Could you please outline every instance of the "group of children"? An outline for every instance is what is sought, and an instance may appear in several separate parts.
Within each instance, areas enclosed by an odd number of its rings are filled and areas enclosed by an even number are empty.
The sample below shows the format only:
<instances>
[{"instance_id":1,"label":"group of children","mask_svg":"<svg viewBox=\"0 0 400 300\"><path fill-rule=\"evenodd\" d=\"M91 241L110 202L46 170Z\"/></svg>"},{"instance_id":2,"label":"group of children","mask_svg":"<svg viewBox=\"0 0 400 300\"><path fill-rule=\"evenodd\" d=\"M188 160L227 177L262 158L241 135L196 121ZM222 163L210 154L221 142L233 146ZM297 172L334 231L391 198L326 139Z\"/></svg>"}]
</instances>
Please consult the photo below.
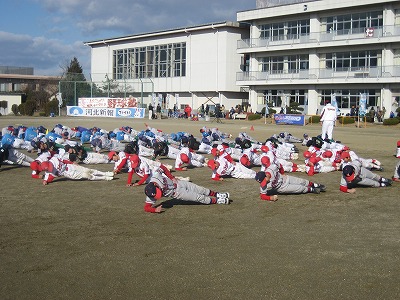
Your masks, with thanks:
<instances>
[{"instance_id":1,"label":"group of children","mask_svg":"<svg viewBox=\"0 0 400 300\"><path fill-rule=\"evenodd\" d=\"M243 132L234 137L215 128L201 127L199 138L187 132L167 133L144 124L146 129L138 131L126 125L109 131L97 127L85 128L80 126L71 128L58 124L50 130L43 127L8 126L2 129L1 136L0 163L17 164L31 167L32 178L40 178L45 186L61 175L70 179L112 180L117 173L128 172L126 186L145 186L145 211L157 213L162 211L159 199L165 197L208 204L229 204L230 193L218 192L192 183L189 177L181 176L174 176L170 170L174 169L174 174L181 174L189 168L211 168L211 180L222 181L225 177L256 180L260 186L260 200L276 201L279 194L321 193L326 191L326 187L322 184L287 174L293 172L305 172L310 176L323 172L342 171L340 191L354 194L356 186L361 185L376 187L390 186L393 181L400 181L400 160L396 167L394 176L390 179L377 175L373 171L383 171L381 164L378 160L361 158L347 146L329 139L304 135L303 139L297 138L286 132L273 135L264 142L260 142ZM105 172L83 166L83 165L103 164L114 164L112 171ZM299 159L299 150L295 143L300 143L308 149L303 152L304 161L300 164L294 162ZM174 166L162 164L157 158L163 157L175 160ZM23 149L31 153L37 152L37 158L32 158L16 149ZM400 158L400 141L398 141L396 157ZM133 183L134 173L141 179Z\"/></svg>"}]
</instances>

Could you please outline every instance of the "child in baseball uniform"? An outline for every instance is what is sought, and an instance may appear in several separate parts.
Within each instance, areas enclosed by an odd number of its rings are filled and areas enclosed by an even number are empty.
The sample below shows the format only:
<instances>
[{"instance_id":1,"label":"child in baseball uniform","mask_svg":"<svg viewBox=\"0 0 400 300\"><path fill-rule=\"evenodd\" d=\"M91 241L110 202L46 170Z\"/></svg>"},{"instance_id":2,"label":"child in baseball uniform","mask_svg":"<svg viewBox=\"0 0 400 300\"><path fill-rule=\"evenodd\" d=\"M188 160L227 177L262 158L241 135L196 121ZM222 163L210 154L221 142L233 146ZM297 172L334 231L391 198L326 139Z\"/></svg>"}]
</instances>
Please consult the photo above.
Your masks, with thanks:
<instances>
[{"instance_id":1,"label":"child in baseball uniform","mask_svg":"<svg viewBox=\"0 0 400 300\"><path fill-rule=\"evenodd\" d=\"M204 204L229 204L229 193L224 193L216 192L188 181L184 181L173 177L172 178L168 177L165 173L157 171L152 176L149 183L146 185L145 190L146 199L144 208L145 212L156 213L162 213L162 205L155 205L162 197L170 197L178 200L198 202Z\"/></svg>"},{"instance_id":2,"label":"child in baseball uniform","mask_svg":"<svg viewBox=\"0 0 400 300\"><path fill-rule=\"evenodd\" d=\"M212 180L219 181L223 181L225 177L230 177L240 179L254 179L256 174L254 170L248 168L239 163L233 163L223 158L219 157L218 159L214 160L209 160L207 164L209 168L213 171L211 176Z\"/></svg>"},{"instance_id":3,"label":"child in baseball uniform","mask_svg":"<svg viewBox=\"0 0 400 300\"><path fill-rule=\"evenodd\" d=\"M113 172L104 172L93 169L91 169L72 163L69 161L63 161L56 156L54 156L48 161L41 163L41 167L45 174L43 178L43 185L46 185L52 182L55 178L63 176L69 179L75 180L86 179L94 181L95 180L113 180Z\"/></svg>"},{"instance_id":4,"label":"child in baseball uniform","mask_svg":"<svg viewBox=\"0 0 400 300\"><path fill-rule=\"evenodd\" d=\"M149 160L143 157L133 154L128 156L127 162L128 164L128 177L126 186L137 186L145 184L149 182L153 172L161 170L167 177L173 178L173 177L169 170L167 166L164 165L159 162ZM137 174L140 178L139 182L132 183L133 174Z\"/></svg>"},{"instance_id":5,"label":"child in baseball uniform","mask_svg":"<svg viewBox=\"0 0 400 300\"><path fill-rule=\"evenodd\" d=\"M344 163L340 185L340 191L348 193L355 193L356 191L355 187L360 186L358 185L373 187L386 187L391 185L392 180L382 177L372 172L366 168L362 166L362 163L358 160L353 161L349 155L345 155L347 156L342 156Z\"/></svg>"},{"instance_id":6,"label":"child in baseball uniform","mask_svg":"<svg viewBox=\"0 0 400 300\"><path fill-rule=\"evenodd\" d=\"M202 167L206 166L206 158L202 155L194 152L187 146L183 146L180 150L175 160L175 170L178 171L183 171L187 170L187 167Z\"/></svg>"},{"instance_id":7,"label":"child in baseball uniform","mask_svg":"<svg viewBox=\"0 0 400 300\"><path fill-rule=\"evenodd\" d=\"M326 191L326 186L319 184L300 178L288 175L281 174L277 166L275 165L271 165L264 171L266 172L261 171L256 174L255 180L260 183L260 199L263 200L274 201L278 200L278 194L296 194L313 193L318 194Z\"/></svg>"},{"instance_id":8,"label":"child in baseball uniform","mask_svg":"<svg viewBox=\"0 0 400 300\"><path fill-rule=\"evenodd\" d=\"M15 149L10 147L1 147L1 149L4 149L3 154L2 163L10 164L11 165L19 165L23 166L30 167L31 162L35 161L34 160L34 159Z\"/></svg>"}]
</instances>

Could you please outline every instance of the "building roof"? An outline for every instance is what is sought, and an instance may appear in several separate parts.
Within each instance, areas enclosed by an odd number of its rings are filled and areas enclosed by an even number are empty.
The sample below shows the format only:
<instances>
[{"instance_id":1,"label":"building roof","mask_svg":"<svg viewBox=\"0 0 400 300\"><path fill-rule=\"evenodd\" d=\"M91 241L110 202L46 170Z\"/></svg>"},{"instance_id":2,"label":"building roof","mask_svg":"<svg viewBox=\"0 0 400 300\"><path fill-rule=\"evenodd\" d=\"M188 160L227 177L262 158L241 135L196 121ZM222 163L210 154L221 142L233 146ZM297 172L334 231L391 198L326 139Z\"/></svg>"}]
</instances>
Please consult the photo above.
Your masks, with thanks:
<instances>
[{"instance_id":1,"label":"building roof","mask_svg":"<svg viewBox=\"0 0 400 300\"><path fill-rule=\"evenodd\" d=\"M12 74L0 74L0 80L9 79L13 79L20 80L24 79L25 80L45 80L58 81L62 78L61 77L55 76L48 76L34 75L30 75Z\"/></svg>"},{"instance_id":2,"label":"building roof","mask_svg":"<svg viewBox=\"0 0 400 300\"><path fill-rule=\"evenodd\" d=\"M200 25L191 26L172 29L163 30L159 31L144 33L137 34L126 36L111 38L84 42L84 45L91 46L116 42L121 42L127 40L137 39L158 36L173 34L180 33L186 33L198 31L207 29L211 29L227 27L242 28L246 28L250 25L231 21L223 21L221 22L211 23Z\"/></svg>"}]
</instances>

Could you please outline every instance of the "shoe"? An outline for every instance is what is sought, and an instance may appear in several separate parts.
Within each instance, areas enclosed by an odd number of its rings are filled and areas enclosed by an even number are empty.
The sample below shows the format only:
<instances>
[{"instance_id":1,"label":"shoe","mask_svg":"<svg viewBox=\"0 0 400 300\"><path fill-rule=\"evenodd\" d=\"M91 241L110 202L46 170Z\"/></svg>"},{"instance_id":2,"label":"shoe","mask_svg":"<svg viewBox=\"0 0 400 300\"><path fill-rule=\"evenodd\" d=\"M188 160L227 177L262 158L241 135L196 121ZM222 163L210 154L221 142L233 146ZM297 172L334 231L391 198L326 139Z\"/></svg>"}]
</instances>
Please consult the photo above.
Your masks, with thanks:
<instances>
[{"instance_id":1,"label":"shoe","mask_svg":"<svg viewBox=\"0 0 400 300\"><path fill-rule=\"evenodd\" d=\"M382 171L383 173L384 169L383 167L379 167L379 168L375 170L380 171Z\"/></svg>"},{"instance_id":2,"label":"shoe","mask_svg":"<svg viewBox=\"0 0 400 300\"><path fill-rule=\"evenodd\" d=\"M389 179L382 177L380 181L380 183L383 183L387 185L391 185L392 184L392 180L390 179Z\"/></svg>"},{"instance_id":3,"label":"shoe","mask_svg":"<svg viewBox=\"0 0 400 300\"><path fill-rule=\"evenodd\" d=\"M105 178L106 181L111 181L115 178L113 177L111 177L107 176Z\"/></svg>"},{"instance_id":4,"label":"shoe","mask_svg":"<svg viewBox=\"0 0 400 300\"><path fill-rule=\"evenodd\" d=\"M227 192L223 193L217 193L216 196L218 198L228 198L228 199L230 198L230 194Z\"/></svg>"},{"instance_id":5,"label":"shoe","mask_svg":"<svg viewBox=\"0 0 400 300\"><path fill-rule=\"evenodd\" d=\"M321 191L319 187L311 187L311 192L315 194L320 194Z\"/></svg>"},{"instance_id":6,"label":"shoe","mask_svg":"<svg viewBox=\"0 0 400 300\"><path fill-rule=\"evenodd\" d=\"M229 198L218 198L217 196L217 204L219 204L228 205L229 203Z\"/></svg>"},{"instance_id":7,"label":"shoe","mask_svg":"<svg viewBox=\"0 0 400 300\"><path fill-rule=\"evenodd\" d=\"M326 186L321 184L319 184L318 188L319 188L321 192L326 192Z\"/></svg>"},{"instance_id":8,"label":"shoe","mask_svg":"<svg viewBox=\"0 0 400 300\"><path fill-rule=\"evenodd\" d=\"M114 173L112 172L105 172L105 176L109 177L113 177L114 175Z\"/></svg>"}]
</instances>

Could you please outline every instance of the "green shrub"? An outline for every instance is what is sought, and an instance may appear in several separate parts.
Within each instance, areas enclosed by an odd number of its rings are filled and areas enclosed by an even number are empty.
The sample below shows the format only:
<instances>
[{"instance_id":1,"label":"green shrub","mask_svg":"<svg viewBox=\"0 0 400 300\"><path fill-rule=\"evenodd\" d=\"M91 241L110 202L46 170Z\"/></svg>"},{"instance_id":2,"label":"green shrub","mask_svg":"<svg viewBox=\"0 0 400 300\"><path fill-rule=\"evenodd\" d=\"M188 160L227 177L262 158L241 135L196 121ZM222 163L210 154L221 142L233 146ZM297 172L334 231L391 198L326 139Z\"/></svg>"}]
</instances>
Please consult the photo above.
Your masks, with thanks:
<instances>
[{"instance_id":1,"label":"green shrub","mask_svg":"<svg viewBox=\"0 0 400 300\"><path fill-rule=\"evenodd\" d=\"M384 119L383 124L384 125L395 125L399 124L400 121L399 118L387 118L389 119Z\"/></svg>"},{"instance_id":2,"label":"green shrub","mask_svg":"<svg viewBox=\"0 0 400 300\"><path fill-rule=\"evenodd\" d=\"M247 118L249 121L261 119L262 116L259 114L249 114L247 117Z\"/></svg>"},{"instance_id":3,"label":"green shrub","mask_svg":"<svg viewBox=\"0 0 400 300\"><path fill-rule=\"evenodd\" d=\"M59 106L58 100L53 100L47 103L46 102L45 108L45 112L44 110L45 116L50 116L51 113L54 113L56 115L58 114L59 108L58 104Z\"/></svg>"},{"instance_id":4,"label":"green shrub","mask_svg":"<svg viewBox=\"0 0 400 300\"><path fill-rule=\"evenodd\" d=\"M29 100L25 102L24 111L25 115L29 116L33 116L36 106L36 103L33 101Z\"/></svg>"},{"instance_id":5,"label":"green shrub","mask_svg":"<svg viewBox=\"0 0 400 300\"><path fill-rule=\"evenodd\" d=\"M14 115L18 115L18 111L19 113L18 109L18 105L17 104L13 104L11 108L11 109L14 114Z\"/></svg>"},{"instance_id":6,"label":"green shrub","mask_svg":"<svg viewBox=\"0 0 400 300\"><path fill-rule=\"evenodd\" d=\"M355 123L355 118L351 117L339 117L338 120L339 123L342 124L351 124Z\"/></svg>"},{"instance_id":7,"label":"green shrub","mask_svg":"<svg viewBox=\"0 0 400 300\"><path fill-rule=\"evenodd\" d=\"M18 111L19 111L21 115L25 115L25 103L21 103L18 107Z\"/></svg>"},{"instance_id":8,"label":"green shrub","mask_svg":"<svg viewBox=\"0 0 400 300\"><path fill-rule=\"evenodd\" d=\"M374 123L374 117L372 117L368 115L365 116L365 121L369 123Z\"/></svg>"},{"instance_id":9,"label":"green shrub","mask_svg":"<svg viewBox=\"0 0 400 300\"><path fill-rule=\"evenodd\" d=\"M320 121L320 116L311 116L309 119L309 123L319 123Z\"/></svg>"}]
</instances>

